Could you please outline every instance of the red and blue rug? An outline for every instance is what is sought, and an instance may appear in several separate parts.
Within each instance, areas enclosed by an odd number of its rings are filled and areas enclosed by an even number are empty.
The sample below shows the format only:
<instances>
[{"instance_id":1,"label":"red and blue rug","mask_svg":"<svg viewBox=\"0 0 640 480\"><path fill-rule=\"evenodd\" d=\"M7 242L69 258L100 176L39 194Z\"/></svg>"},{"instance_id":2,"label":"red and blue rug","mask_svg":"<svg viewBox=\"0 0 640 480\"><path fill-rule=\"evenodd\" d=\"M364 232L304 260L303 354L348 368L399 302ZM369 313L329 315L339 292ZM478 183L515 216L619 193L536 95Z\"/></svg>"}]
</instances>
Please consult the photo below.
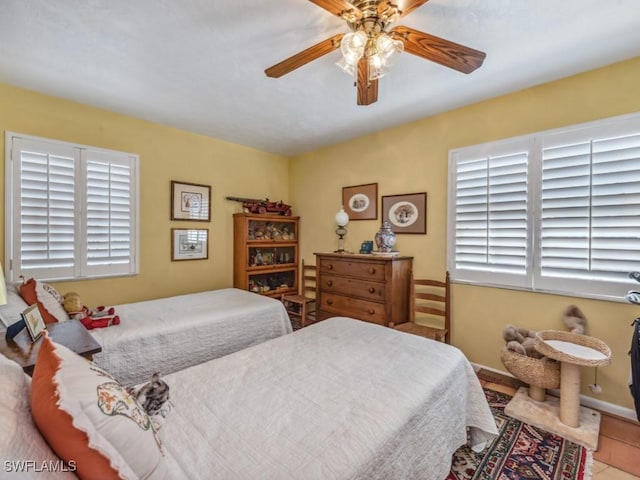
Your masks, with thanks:
<instances>
[{"instance_id":1,"label":"red and blue rug","mask_svg":"<svg viewBox=\"0 0 640 480\"><path fill-rule=\"evenodd\" d=\"M505 415L504 409L511 396L485 388L485 394L499 430L499 436L482 453L476 453L466 446L459 448L454 455L451 471L446 480L590 480L591 474L592 454L585 448L557 435L527 424Z\"/></svg>"}]
</instances>

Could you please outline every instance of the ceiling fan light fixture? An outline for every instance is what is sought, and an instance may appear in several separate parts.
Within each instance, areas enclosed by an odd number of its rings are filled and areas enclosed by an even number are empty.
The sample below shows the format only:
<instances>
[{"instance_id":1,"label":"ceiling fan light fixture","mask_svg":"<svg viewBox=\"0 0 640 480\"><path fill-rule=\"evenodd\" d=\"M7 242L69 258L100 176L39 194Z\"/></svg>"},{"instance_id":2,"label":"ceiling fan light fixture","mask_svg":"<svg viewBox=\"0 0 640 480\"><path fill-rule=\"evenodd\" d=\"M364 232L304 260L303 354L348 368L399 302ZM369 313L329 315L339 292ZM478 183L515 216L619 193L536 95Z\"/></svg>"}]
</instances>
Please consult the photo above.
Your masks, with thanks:
<instances>
[{"instance_id":1,"label":"ceiling fan light fixture","mask_svg":"<svg viewBox=\"0 0 640 480\"><path fill-rule=\"evenodd\" d=\"M374 54L368 58L369 68L369 80L376 80L386 75L389 71L388 65L386 65L382 58L378 54Z\"/></svg>"},{"instance_id":2,"label":"ceiling fan light fixture","mask_svg":"<svg viewBox=\"0 0 640 480\"><path fill-rule=\"evenodd\" d=\"M369 66L369 80L374 80L380 78L388 73L390 68L395 62L399 53L403 52L404 46L402 42L393 38L385 32L381 32L370 39L364 31L356 31L344 35L341 45L342 58L335 64L346 73L355 78L357 74L357 66L360 59L364 56L367 58Z\"/></svg>"},{"instance_id":3,"label":"ceiling fan light fixture","mask_svg":"<svg viewBox=\"0 0 640 480\"><path fill-rule=\"evenodd\" d=\"M349 75L355 77L356 73L356 68L358 60L357 59L352 63L348 61L347 61L345 57L342 57L336 64L339 68Z\"/></svg>"},{"instance_id":4,"label":"ceiling fan light fixture","mask_svg":"<svg viewBox=\"0 0 640 480\"><path fill-rule=\"evenodd\" d=\"M485 53L427 33L404 26L390 27L392 23L404 17L429 0L404 0L393 3L398 0L310 0L315 4L345 21L350 31L345 34L339 33L304 50L266 69L265 74L272 78L278 78L298 68L339 48L343 57L335 64L352 77L357 88L357 105L370 105L378 100L378 84L377 79L386 74L403 51L465 74L471 73L482 65L486 55Z\"/></svg>"},{"instance_id":5,"label":"ceiling fan light fixture","mask_svg":"<svg viewBox=\"0 0 640 480\"><path fill-rule=\"evenodd\" d=\"M356 32L351 32L344 35L340 46L343 57L349 63L356 63L364 55L367 42L367 35L362 31L358 31Z\"/></svg>"},{"instance_id":6,"label":"ceiling fan light fixture","mask_svg":"<svg viewBox=\"0 0 640 480\"><path fill-rule=\"evenodd\" d=\"M398 54L402 53L404 49L404 45L402 41L391 38L387 33L381 33L376 40L376 46L377 52L381 57L387 66L392 66L396 59Z\"/></svg>"},{"instance_id":7,"label":"ceiling fan light fixture","mask_svg":"<svg viewBox=\"0 0 640 480\"><path fill-rule=\"evenodd\" d=\"M388 34L383 32L376 37L375 42L375 50L368 56L369 68L369 80L376 80L386 75L394 64L399 54L403 52L404 46L401 41L392 39Z\"/></svg>"}]
</instances>

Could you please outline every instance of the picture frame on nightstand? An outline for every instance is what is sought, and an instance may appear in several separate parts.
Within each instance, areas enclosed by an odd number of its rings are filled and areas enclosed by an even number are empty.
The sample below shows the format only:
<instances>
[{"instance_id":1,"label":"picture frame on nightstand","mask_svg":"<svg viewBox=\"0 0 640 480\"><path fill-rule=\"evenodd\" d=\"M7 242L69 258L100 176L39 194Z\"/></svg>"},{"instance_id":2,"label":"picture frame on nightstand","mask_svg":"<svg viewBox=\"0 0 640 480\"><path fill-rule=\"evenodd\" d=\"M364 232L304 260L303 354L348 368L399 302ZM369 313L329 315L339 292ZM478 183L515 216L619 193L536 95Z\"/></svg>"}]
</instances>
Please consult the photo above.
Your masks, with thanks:
<instances>
[{"instance_id":1,"label":"picture frame on nightstand","mask_svg":"<svg viewBox=\"0 0 640 480\"><path fill-rule=\"evenodd\" d=\"M39 339L43 332L46 328L46 326L36 303L23 311L21 315L25 323L32 340L34 342Z\"/></svg>"}]
</instances>

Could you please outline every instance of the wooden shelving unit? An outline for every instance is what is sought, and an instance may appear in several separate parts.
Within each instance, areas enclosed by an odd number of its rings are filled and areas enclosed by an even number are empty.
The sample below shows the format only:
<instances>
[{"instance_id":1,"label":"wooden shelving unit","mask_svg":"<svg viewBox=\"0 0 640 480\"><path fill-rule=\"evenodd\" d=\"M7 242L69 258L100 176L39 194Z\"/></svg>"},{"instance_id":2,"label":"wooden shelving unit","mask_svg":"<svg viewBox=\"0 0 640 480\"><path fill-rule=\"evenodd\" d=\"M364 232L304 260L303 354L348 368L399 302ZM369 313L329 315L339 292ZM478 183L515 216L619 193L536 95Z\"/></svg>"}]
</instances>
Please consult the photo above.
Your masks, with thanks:
<instances>
[{"instance_id":1,"label":"wooden shelving unit","mask_svg":"<svg viewBox=\"0 0 640 480\"><path fill-rule=\"evenodd\" d=\"M285 293L297 292L298 286L298 241L299 231L298 227L299 217L274 215L264 215L245 213L236 213L234 217L234 287L269 296L278 297Z\"/></svg>"}]
</instances>

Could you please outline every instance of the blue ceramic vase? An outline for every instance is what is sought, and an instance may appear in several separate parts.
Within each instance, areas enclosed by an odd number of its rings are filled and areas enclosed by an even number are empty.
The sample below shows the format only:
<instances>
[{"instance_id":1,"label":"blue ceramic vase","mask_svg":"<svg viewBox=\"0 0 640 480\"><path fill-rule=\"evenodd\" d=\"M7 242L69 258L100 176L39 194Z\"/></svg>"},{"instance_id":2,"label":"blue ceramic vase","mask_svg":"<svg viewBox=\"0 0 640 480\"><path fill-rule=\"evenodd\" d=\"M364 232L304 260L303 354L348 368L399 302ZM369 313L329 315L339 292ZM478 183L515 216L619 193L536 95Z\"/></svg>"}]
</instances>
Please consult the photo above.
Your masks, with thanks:
<instances>
[{"instance_id":1,"label":"blue ceramic vase","mask_svg":"<svg viewBox=\"0 0 640 480\"><path fill-rule=\"evenodd\" d=\"M389 222L384 221L381 226L380 230L376 233L375 238L376 245L379 252L384 253L388 253L393 251L393 248L396 242L396 235L393 231Z\"/></svg>"}]
</instances>

